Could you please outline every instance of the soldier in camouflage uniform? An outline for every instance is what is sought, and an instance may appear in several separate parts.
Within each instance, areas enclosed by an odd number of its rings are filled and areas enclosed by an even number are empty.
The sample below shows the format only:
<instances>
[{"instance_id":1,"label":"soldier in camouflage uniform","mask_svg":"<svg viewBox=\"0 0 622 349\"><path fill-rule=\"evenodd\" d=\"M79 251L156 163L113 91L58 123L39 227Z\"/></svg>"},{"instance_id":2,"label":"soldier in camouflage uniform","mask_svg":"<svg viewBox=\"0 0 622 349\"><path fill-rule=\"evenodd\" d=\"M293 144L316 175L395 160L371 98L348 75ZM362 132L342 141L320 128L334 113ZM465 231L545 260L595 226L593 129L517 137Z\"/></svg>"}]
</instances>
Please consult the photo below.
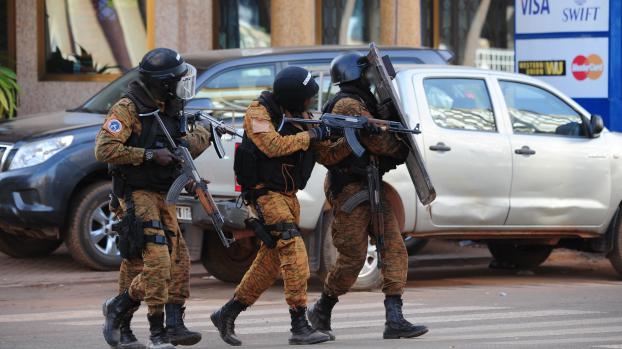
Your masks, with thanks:
<instances>
[{"instance_id":1,"label":"soldier in camouflage uniform","mask_svg":"<svg viewBox=\"0 0 622 349\"><path fill-rule=\"evenodd\" d=\"M119 295L106 301L103 306L105 321L103 333L108 345L118 348L146 348L143 344L137 341L130 328L131 317L143 300L147 303L150 328L150 339L149 348L174 348L173 344L189 345L196 344L201 338L200 333L189 331L183 323L184 309L183 305L189 294L189 254L177 222L175 206L166 204L165 196L174 179L180 174L175 155L171 151L161 127L153 115L156 112L175 141L188 147L193 157L199 156L209 145L211 134L205 127L199 125L192 133L186 134L180 127L183 101L193 95L196 70L174 51L160 48L146 54L139 66L140 80L131 82L124 97L112 107L96 139L95 153L97 160L109 163L113 177L113 187L118 206L112 201L111 206L118 216L134 220L134 230L140 223L139 234L144 237L144 247L133 253L121 250L123 259L119 277ZM166 308L166 328L164 328L164 312Z\"/></svg>"},{"instance_id":2,"label":"soldier in camouflage uniform","mask_svg":"<svg viewBox=\"0 0 622 349\"><path fill-rule=\"evenodd\" d=\"M329 130L325 127L306 130L298 125L285 123L280 128L282 117L311 117L305 112L318 90L318 86L307 70L297 67L287 67L276 75L272 92L263 92L260 97L248 107L244 120L245 137L236 154L235 167L237 178L242 187L244 197L259 218L265 230L272 234L261 246L253 263L236 289L233 299L210 316L225 342L231 345L242 345L234 332L234 322L240 312L256 302L260 295L272 285L280 273L284 282L284 290L286 301L290 308L291 328L290 344L313 344L327 341L330 337L311 328L306 320L307 282L310 274L306 249L298 228L300 209L296 194L298 189L304 188L315 162L311 144L326 139Z\"/></svg>"},{"instance_id":3,"label":"soldier in camouflage uniform","mask_svg":"<svg viewBox=\"0 0 622 349\"><path fill-rule=\"evenodd\" d=\"M320 298L308 311L309 320L313 327L331 336L331 340L335 339L331 329L330 321L332 309L338 301L338 297L344 295L355 282L367 256L368 240L370 236L374 242L374 233L371 229L371 209L368 201L361 203L351 210L343 206L354 194L367 189L366 169L372 156L378 161L380 176L404 162L409 152L407 145L397 135L382 131L369 123L367 128L359 133L359 140L366 149L366 153L362 158L358 158L351 152L343 138L323 147L319 152L330 152L334 154L330 162L318 157L318 160L329 168L327 197L333 208L334 218L332 229L333 242L338 252L336 264L331 268L325 280L323 292ZM383 190L384 250L382 267L383 283L382 290L385 295L386 320L383 338L406 338L420 336L427 332L427 327L413 325L403 318L401 297L407 279L408 265L408 257L396 216L386 198L386 190ZM340 86L340 92L324 107L324 112L354 116L387 119L393 112L390 107L378 104L364 76L366 65L366 57L356 52L351 52L336 57L331 63L331 75L333 82Z\"/></svg>"}]
</instances>

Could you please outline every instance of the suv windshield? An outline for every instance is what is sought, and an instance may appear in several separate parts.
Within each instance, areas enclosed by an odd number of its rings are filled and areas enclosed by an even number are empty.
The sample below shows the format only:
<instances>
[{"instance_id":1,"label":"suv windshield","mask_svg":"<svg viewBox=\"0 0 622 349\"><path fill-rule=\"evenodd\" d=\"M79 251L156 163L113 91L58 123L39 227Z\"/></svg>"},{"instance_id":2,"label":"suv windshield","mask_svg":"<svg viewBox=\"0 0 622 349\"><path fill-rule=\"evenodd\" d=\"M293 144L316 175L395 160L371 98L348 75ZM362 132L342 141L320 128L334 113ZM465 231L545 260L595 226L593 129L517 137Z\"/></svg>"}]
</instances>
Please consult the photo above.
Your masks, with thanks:
<instances>
[{"instance_id":1,"label":"suv windshield","mask_svg":"<svg viewBox=\"0 0 622 349\"><path fill-rule=\"evenodd\" d=\"M75 111L79 111L102 114L106 114L111 107L121 98L128 84L132 81L136 79L138 75L138 72L135 68L111 83L81 106L75 109Z\"/></svg>"}]
</instances>

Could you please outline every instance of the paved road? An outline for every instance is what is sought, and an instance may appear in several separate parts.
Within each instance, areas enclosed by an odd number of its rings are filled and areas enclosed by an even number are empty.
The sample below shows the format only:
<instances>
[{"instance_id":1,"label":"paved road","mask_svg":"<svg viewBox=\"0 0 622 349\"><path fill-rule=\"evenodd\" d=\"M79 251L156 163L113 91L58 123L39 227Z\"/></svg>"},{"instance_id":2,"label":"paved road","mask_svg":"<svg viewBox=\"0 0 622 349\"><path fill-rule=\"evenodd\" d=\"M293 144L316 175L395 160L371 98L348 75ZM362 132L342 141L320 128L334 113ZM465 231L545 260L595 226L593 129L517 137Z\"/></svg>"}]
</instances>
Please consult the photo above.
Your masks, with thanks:
<instances>
[{"instance_id":1,"label":"paved road","mask_svg":"<svg viewBox=\"0 0 622 349\"><path fill-rule=\"evenodd\" d=\"M334 326L338 341L316 346L328 348L417 348L622 348L622 284L605 260L572 253L557 253L542 267L532 272L513 272L490 270L484 265L457 267L418 268L411 270L408 288L404 296L406 317L430 326L431 332L420 339L387 341L381 339L384 320L383 295L377 292L357 292L344 297L335 309ZM6 283L0 285L0 348L105 348L100 331L102 320L100 309L101 301L114 291L114 283L105 277L102 282L51 283L29 286ZM247 347L286 348L290 320L278 284L265 294L257 305L242 314L237 323L238 332ZM209 314L230 297L233 287L196 272L192 279L193 295L186 318L189 327L200 330L205 338L196 348L228 348L220 339L209 321ZM137 335L143 339L148 336L144 309L140 309L135 322ZM321 285L316 280L311 283L310 299L316 299Z\"/></svg>"}]
</instances>

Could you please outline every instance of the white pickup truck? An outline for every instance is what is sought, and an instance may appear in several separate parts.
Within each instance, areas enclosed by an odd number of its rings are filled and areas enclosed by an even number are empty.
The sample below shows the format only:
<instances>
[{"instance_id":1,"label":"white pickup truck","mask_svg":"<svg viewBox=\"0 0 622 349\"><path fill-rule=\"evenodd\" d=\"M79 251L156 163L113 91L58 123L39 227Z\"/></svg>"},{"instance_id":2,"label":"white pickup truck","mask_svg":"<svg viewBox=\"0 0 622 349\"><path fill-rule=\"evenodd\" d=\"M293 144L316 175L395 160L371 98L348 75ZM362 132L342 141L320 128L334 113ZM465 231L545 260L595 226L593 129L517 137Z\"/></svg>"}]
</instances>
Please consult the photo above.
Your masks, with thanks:
<instances>
[{"instance_id":1,"label":"white pickup truck","mask_svg":"<svg viewBox=\"0 0 622 349\"><path fill-rule=\"evenodd\" d=\"M452 66L421 65L398 73L394 81L411 128L419 124L422 132L416 140L437 193L436 200L424 208L419 201L407 170L403 165L385 175L384 180L390 192L389 200L397 215L404 235L423 239L434 238L481 241L487 244L496 261L510 267L528 268L537 266L546 260L554 247L561 247L605 253L622 276L622 229L619 220L622 195L622 163L622 135L605 130L601 117L590 114L578 104L551 86L528 76ZM326 169L317 164L306 189L298 193L301 206L301 227L305 232L312 271L324 273L336 257L336 250L332 247L330 230L331 212L325 201L323 186ZM247 267L257 246L254 239L241 239L228 250L221 246L215 234L209 233L203 260L207 269L219 279L233 281L239 279ZM223 139L229 157L219 161L211 150L196 162L211 183L210 190L221 199L232 199L230 204L223 204L223 211L234 227L239 218L232 202L236 196L232 162L237 139ZM370 245L369 256L357 282L359 288L375 287L382 279L376 267L375 249ZM193 207L196 226L209 228L209 224L201 218L200 209ZM238 237L248 236L242 229L235 232Z\"/></svg>"}]
</instances>

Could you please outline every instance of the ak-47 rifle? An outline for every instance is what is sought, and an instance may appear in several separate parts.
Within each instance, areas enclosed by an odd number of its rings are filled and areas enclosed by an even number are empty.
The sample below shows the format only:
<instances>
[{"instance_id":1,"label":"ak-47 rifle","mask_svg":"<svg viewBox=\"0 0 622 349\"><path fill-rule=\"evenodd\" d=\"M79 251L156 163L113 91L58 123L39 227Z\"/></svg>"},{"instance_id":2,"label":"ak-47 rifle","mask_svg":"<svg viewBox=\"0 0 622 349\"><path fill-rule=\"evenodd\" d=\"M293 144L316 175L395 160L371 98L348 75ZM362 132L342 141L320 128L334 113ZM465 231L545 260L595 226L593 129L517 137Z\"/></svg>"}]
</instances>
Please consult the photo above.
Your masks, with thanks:
<instances>
[{"instance_id":1,"label":"ak-47 rifle","mask_svg":"<svg viewBox=\"0 0 622 349\"><path fill-rule=\"evenodd\" d=\"M198 199L206 213L210 216L212 223L224 246L228 247L236 240L226 237L222 229L224 224L224 220L213 199L208 190L207 183L200 176L189 151L186 147L176 144L170 135L157 112L153 114L159 124L169 143L178 159L182 169L182 173L174 182L168 192L166 198L167 204L176 204L182 190L192 181L194 183L192 192ZM220 137L212 137L215 139Z\"/></svg>"},{"instance_id":2,"label":"ak-47 rifle","mask_svg":"<svg viewBox=\"0 0 622 349\"><path fill-rule=\"evenodd\" d=\"M360 143L356 134L356 129L364 129L367 124L372 124L384 131L395 133L410 134L416 134L420 133L418 126L413 129L405 128L401 122L355 116L352 116L328 113L324 113L319 119L283 118L284 122L317 125L323 124L333 129L340 129L342 130L348 144L353 152L357 157L361 157L365 153L365 149Z\"/></svg>"},{"instance_id":3,"label":"ak-47 rifle","mask_svg":"<svg viewBox=\"0 0 622 349\"><path fill-rule=\"evenodd\" d=\"M418 126L413 129L405 128L401 122L370 118L359 116L351 116L327 113L324 113L319 120L312 119L290 118L284 118L284 122L308 124L315 125L324 124L330 128L343 130L343 133L350 148L357 157L361 157L365 153L365 149L360 143L356 134L356 129L364 129L367 124L372 124L384 131L389 132L405 134L416 134L420 133ZM351 212L352 209L365 201L369 201L371 216L371 225L376 242L376 249L378 253L378 268L382 268L382 264L385 256L384 241L384 222L382 196L382 185L378 167L378 161L376 156L372 155L370 158L370 162L366 169L367 175L367 187L366 192L357 193L344 204L344 208L350 206L344 210Z\"/></svg>"},{"instance_id":4,"label":"ak-47 rifle","mask_svg":"<svg viewBox=\"0 0 622 349\"><path fill-rule=\"evenodd\" d=\"M376 249L378 253L378 269L382 269L382 265L385 256L384 239L384 213L382 201L382 184L379 173L377 156L373 155L370 158L370 162L366 169L367 175L367 188L369 197L371 226L376 240Z\"/></svg>"},{"instance_id":5,"label":"ak-47 rifle","mask_svg":"<svg viewBox=\"0 0 622 349\"><path fill-rule=\"evenodd\" d=\"M227 134L241 138L244 136L235 127L228 125L205 112L201 111L198 111L193 113L185 113L184 116L188 121L188 123L192 125L201 120L206 120L211 126L211 132L214 137L212 137L214 148L219 158L224 158L226 154L223 146L221 140L222 134Z\"/></svg>"}]
</instances>

